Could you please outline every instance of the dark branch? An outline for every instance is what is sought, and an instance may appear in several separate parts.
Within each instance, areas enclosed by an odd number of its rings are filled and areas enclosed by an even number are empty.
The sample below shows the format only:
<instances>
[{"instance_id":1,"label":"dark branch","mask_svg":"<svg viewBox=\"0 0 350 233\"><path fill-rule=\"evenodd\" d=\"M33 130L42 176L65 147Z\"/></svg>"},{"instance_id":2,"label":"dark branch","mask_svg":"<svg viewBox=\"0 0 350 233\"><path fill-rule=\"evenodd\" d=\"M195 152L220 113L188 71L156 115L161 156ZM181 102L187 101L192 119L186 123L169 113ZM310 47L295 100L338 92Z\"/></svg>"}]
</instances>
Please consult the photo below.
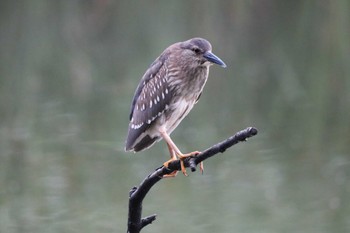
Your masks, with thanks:
<instances>
[{"instance_id":1,"label":"dark branch","mask_svg":"<svg viewBox=\"0 0 350 233\"><path fill-rule=\"evenodd\" d=\"M152 215L142 219L141 222L141 228L144 228L142 227L149 225L147 224L151 224L155 219L156 221L156 214L154 214Z\"/></svg>"},{"instance_id":2,"label":"dark branch","mask_svg":"<svg viewBox=\"0 0 350 233\"><path fill-rule=\"evenodd\" d=\"M175 171L181 170L180 161L178 160L170 163L167 169L163 166L157 169L146 177L138 187L133 187L129 194L129 205L128 228L128 233L139 233L141 229L151 223L156 219L156 215L152 215L148 217L141 219L142 211L142 202L144 198L148 192L153 186L155 184L162 179L163 176L171 173ZM207 149L196 156L187 158L184 162L186 167L190 167L191 171L195 171L198 164L203 161L209 158L218 153L223 153L227 149L232 146L240 142L246 141L249 138L257 134L257 128L250 127L238 132L234 135L223 141Z\"/></svg>"}]
</instances>

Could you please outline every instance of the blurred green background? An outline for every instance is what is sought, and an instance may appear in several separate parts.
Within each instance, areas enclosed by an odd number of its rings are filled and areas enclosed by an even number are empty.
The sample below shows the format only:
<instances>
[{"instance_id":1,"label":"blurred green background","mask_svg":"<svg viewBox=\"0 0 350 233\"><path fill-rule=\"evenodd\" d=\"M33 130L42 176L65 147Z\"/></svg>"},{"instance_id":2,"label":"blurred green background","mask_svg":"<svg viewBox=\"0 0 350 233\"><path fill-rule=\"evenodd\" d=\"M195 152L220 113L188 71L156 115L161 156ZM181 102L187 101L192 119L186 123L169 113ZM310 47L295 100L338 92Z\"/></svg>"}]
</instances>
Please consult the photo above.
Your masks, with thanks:
<instances>
[{"instance_id":1,"label":"blurred green background","mask_svg":"<svg viewBox=\"0 0 350 233\"><path fill-rule=\"evenodd\" d=\"M157 213L159 218L141 232L239 232L244 233L305 232L350 232L350 4L349 0L327 1L275 1L271 0L253 1L117 1L107 0L51 1L34 0L30 1L1 1L0 8L0 232L8 233L105 232L126 232L128 193L132 187L139 184L145 176L169 158L164 142L158 143L149 150L135 154L125 153L123 149L127 128L130 103L139 80L151 62L170 44L198 36L208 39L212 44L214 52L228 64L226 70L214 65L201 100L173 134L173 139L183 151L202 150L248 126L255 126L260 130L257 136L205 162L205 174L191 173L187 178L180 174L174 179L166 179L157 184L145 199L144 216Z\"/></svg>"}]
</instances>

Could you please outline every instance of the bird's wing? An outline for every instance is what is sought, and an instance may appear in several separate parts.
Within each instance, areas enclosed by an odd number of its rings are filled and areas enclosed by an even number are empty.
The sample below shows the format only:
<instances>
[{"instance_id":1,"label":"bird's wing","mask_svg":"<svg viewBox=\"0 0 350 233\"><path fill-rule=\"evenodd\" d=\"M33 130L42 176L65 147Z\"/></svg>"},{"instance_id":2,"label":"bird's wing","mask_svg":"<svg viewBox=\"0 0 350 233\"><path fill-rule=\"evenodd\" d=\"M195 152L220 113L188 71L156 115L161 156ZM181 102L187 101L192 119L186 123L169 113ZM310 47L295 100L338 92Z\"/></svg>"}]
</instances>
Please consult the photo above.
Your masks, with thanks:
<instances>
[{"instance_id":1,"label":"bird's wing","mask_svg":"<svg viewBox=\"0 0 350 233\"><path fill-rule=\"evenodd\" d=\"M164 54L158 58L150 67L146 72L140 82L136 90L132 103L130 115L130 121L128 134L126 144L126 150L130 150L133 149L135 142L139 141L141 134L151 127L152 123L168 108L172 91L168 87L167 79L168 71L165 62L166 58Z\"/></svg>"}]
</instances>

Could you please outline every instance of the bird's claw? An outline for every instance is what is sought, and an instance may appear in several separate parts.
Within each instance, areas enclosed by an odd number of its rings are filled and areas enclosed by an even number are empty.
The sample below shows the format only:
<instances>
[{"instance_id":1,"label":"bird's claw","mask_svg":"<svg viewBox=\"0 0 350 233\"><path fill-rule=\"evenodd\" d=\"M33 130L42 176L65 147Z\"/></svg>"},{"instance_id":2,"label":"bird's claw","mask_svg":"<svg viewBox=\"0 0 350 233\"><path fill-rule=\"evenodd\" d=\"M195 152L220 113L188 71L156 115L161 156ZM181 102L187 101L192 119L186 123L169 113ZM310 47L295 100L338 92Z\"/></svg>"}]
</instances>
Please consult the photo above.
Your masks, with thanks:
<instances>
[{"instance_id":1,"label":"bird's claw","mask_svg":"<svg viewBox=\"0 0 350 233\"><path fill-rule=\"evenodd\" d=\"M184 176L188 176L185 165L184 160L189 157L196 156L202 152L199 151L195 151L185 154L178 154L177 157L179 158L180 162L181 170L184 175ZM174 177L176 176L178 171L175 171L171 173L163 176L163 178ZM176 159L171 158L173 159L171 159L167 161L162 165L167 168L168 168L169 164L170 163L176 160ZM204 166L203 168L203 162L201 162L200 165L200 170L203 175Z\"/></svg>"},{"instance_id":2,"label":"bird's claw","mask_svg":"<svg viewBox=\"0 0 350 233\"><path fill-rule=\"evenodd\" d=\"M178 172L179 171L174 171L169 174L163 175L162 179L163 178L171 178L176 176ZM169 164L170 163L174 161L176 161L176 159L171 159L169 160L164 163L163 164L164 167L168 168Z\"/></svg>"}]
</instances>

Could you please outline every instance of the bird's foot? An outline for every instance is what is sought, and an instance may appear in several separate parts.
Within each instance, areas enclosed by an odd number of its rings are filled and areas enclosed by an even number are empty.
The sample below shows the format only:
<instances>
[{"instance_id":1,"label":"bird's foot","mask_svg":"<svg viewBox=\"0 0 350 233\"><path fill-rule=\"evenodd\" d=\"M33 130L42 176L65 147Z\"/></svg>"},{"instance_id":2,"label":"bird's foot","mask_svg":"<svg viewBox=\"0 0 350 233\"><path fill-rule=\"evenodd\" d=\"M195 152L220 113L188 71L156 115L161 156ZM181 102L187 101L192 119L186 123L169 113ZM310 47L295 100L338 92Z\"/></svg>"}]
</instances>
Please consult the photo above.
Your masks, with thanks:
<instances>
[{"instance_id":1,"label":"bird's foot","mask_svg":"<svg viewBox=\"0 0 350 233\"><path fill-rule=\"evenodd\" d=\"M184 162L185 159L189 157L195 156L201 153L202 152L196 151L185 154L177 154L177 158L178 157L180 161L181 169L182 173L186 176L188 176ZM175 171L171 173L163 176L163 178L175 177L177 175L178 171ZM164 163L163 166L168 168L169 164L170 163L176 160L178 160L173 158ZM204 168L203 163L203 162L201 162L200 165L200 170L203 175Z\"/></svg>"},{"instance_id":2,"label":"bird's foot","mask_svg":"<svg viewBox=\"0 0 350 233\"><path fill-rule=\"evenodd\" d=\"M169 174L163 175L162 179L163 178L172 178L176 176L178 172L179 171L174 171ZM175 157L175 159L173 158L167 161L162 165L167 168L168 168L169 164L170 163L177 160Z\"/></svg>"},{"instance_id":3,"label":"bird's foot","mask_svg":"<svg viewBox=\"0 0 350 233\"><path fill-rule=\"evenodd\" d=\"M191 152L186 154L179 154L177 155L179 158L181 166L181 170L184 175L187 176L188 176L186 170L184 163L184 160L189 157L194 156L195 156L201 153L202 152L196 151ZM203 174L203 165L201 161L200 169Z\"/></svg>"},{"instance_id":4,"label":"bird's foot","mask_svg":"<svg viewBox=\"0 0 350 233\"><path fill-rule=\"evenodd\" d=\"M202 176L204 172L204 165L203 161L201 162L200 163L200 169Z\"/></svg>"}]
</instances>

